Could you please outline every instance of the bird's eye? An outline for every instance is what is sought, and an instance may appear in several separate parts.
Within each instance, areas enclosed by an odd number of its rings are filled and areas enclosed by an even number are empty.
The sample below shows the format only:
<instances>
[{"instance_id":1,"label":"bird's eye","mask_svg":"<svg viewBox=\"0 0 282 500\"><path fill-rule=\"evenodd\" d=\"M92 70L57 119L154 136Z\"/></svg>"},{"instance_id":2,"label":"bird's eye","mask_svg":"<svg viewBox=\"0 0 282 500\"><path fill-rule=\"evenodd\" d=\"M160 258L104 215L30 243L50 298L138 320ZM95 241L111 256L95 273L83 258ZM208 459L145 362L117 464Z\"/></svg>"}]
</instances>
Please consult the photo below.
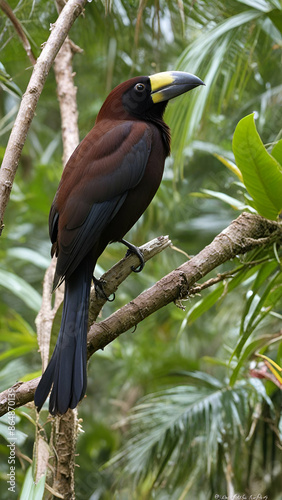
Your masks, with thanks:
<instances>
[{"instance_id":1,"label":"bird's eye","mask_svg":"<svg viewBox=\"0 0 282 500\"><path fill-rule=\"evenodd\" d=\"M137 83L134 88L139 92L143 92L145 89L145 85L141 83Z\"/></svg>"}]
</instances>

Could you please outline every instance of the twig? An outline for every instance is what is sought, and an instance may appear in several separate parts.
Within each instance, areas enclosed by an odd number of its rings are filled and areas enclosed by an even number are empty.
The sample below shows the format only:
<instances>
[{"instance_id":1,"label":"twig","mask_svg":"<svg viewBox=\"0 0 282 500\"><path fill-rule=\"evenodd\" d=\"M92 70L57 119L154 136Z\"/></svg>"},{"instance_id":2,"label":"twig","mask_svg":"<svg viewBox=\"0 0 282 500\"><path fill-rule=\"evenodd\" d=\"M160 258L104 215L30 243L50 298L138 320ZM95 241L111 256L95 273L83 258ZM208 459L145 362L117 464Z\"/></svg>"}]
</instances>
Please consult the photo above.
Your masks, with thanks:
<instances>
[{"instance_id":1,"label":"twig","mask_svg":"<svg viewBox=\"0 0 282 500\"><path fill-rule=\"evenodd\" d=\"M238 266L232 270L217 274L217 276L208 280L201 284L196 284L194 287L190 288L189 297L193 295L201 293L203 290L208 288L220 282L234 277L234 275L245 269L249 269L250 268L258 265L269 260L269 257L257 260L246 262L242 265Z\"/></svg>"}]
</instances>

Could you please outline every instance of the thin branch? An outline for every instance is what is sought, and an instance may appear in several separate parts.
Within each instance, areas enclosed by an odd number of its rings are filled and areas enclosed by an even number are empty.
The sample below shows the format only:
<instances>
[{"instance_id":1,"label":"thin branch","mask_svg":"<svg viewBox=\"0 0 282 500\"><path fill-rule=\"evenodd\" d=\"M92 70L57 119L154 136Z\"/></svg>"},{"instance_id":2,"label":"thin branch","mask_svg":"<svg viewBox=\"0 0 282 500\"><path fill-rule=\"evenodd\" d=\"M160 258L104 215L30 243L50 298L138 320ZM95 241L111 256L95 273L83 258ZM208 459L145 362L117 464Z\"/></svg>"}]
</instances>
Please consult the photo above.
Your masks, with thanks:
<instances>
[{"instance_id":1,"label":"thin branch","mask_svg":"<svg viewBox=\"0 0 282 500\"><path fill-rule=\"evenodd\" d=\"M13 11L9 5L5 0L0 0L0 7L2 10L10 20L14 27L18 35L29 58L32 65L35 65L36 61L36 59L33 53L31 46L22 26L20 22L15 15Z\"/></svg>"},{"instance_id":2,"label":"thin branch","mask_svg":"<svg viewBox=\"0 0 282 500\"><path fill-rule=\"evenodd\" d=\"M189 296L201 293L204 290L224 280L233 278L235 274L236 274L245 269L249 269L269 260L269 257L257 260L247 262L229 271L222 273L217 274L217 276L208 280L201 284L197 284L190 289Z\"/></svg>"},{"instance_id":3,"label":"thin branch","mask_svg":"<svg viewBox=\"0 0 282 500\"><path fill-rule=\"evenodd\" d=\"M62 11L56 22L51 28L51 33L40 55L34 68L26 91L22 99L18 114L13 127L5 153L0 172L0 236L4 226L3 222L5 210L9 199L17 168L21 154L31 122L33 118L39 97L41 93L49 71L58 52L75 20L81 13L87 0L69 0Z\"/></svg>"},{"instance_id":4,"label":"thin branch","mask_svg":"<svg viewBox=\"0 0 282 500\"><path fill-rule=\"evenodd\" d=\"M139 265L139 258L134 254L130 254L122 259L103 275L102 275L100 279L103 284L103 289L107 297L115 293L119 286L132 272L132 267ZM156 255L172 245L168 236L160 236L139 247L143 255L145 263ZM89 322L90 326L96 320L106 300L105 298L97 297L94 286L90 296Z\"/></svg>"},{"instance_id":5,"label":"thin branch","mask_svg":"<svg viewBox=\"0 0 282 500\"><path fill-rule=\"evenodd\" d=\"M282 228L280 224L265 219L257 215L244 213L235 220L206 247L197 255L163 278L152 287L145 291L132 301L103 321L93 324L90 329L88 337L88 358L97 350L103 348L124 332L134 327L145 318L159 309L174 301L188 297L193 284L223 263L237 256L248 252L262 245L267 246L272 245L274 241L282 244ZM15 402L16 408L32 400L39 380L39 378L14 386ZM0 415L7 413L9 389L0 394ZM112 293L116 283L107 282L107 292ZM130 256L120 265L130 268L133 263L129 264Z\"/></svg>"}]
</instances>

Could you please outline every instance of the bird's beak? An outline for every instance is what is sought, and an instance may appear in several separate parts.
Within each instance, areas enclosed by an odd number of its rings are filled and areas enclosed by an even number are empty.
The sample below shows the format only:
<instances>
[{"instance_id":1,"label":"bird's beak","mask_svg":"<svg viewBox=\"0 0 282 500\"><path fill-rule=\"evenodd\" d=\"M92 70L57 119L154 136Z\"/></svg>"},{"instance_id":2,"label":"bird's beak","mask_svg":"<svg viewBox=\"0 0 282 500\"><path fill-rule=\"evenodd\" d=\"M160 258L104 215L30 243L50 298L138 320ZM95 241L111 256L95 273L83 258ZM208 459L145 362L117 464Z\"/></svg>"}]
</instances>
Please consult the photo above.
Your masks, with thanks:
<instances>
[{"instance_id":1,"label":"bird's beak","mask_svg":"<svg viewBox=\"0 0 282 500\"><path fill-rule=\"evenodd\" d=\"M186 92L200 85L205 85L201 79L194 75L189 73L178 71L166 71L168 72L163 72L152 75L149 77L151 85L151 97L154 103L154 104L165 101L169 100Z\"/></svg>"}]
</instances>

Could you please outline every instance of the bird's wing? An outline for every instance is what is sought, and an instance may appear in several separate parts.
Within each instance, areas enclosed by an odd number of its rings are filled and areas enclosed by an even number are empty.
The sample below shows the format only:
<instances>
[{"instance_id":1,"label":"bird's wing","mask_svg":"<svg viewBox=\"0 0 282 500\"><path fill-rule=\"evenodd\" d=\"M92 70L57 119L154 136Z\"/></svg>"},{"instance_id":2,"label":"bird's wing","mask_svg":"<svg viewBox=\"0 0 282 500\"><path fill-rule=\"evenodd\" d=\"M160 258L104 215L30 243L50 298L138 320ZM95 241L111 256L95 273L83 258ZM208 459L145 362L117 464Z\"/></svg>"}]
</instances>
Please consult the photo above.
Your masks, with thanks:
<instances>
[{"instance_id":1,"label":"bird's wing","mask_svg":"<svg viewBox=\"0 0 282 500\"><path fill-rule=\"evenodd\" d=\"M143 177L150 152L152 139L150 128L146 123L135 122L123 122L99 136L99 140L89 133L75 152L65 170L61 183L50 212L49 224L51 239L54 243L57 237L57 228L59 223L58 245L59 249L57 267L58 280L67 274L71 274L80 262L95 245L99 240L101 233L120 209L126 198L128 191L136 186ZM65 194L64 204L60 203Z\"/></svg>"}]
</instances>

